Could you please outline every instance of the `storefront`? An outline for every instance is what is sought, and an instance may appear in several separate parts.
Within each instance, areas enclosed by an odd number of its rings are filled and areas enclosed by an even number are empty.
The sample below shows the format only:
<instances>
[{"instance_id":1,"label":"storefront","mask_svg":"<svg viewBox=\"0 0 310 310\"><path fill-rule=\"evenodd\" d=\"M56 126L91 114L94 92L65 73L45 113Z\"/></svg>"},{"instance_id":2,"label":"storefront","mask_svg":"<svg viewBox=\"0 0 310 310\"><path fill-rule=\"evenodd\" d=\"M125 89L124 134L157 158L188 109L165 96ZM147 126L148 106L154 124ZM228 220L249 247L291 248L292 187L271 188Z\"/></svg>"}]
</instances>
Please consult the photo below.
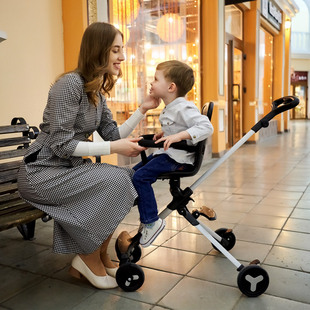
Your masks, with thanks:
<instances>
[{"instance_id":1,"label":"storefront","mask_svg":"<svg viewBox=\"0 0 310 310\"><path fill-rule=\"evenodd\" d=\"M127 0L111 0L107 2L109 10L109 21L124 33L124 40L126 59L122 66L123 77L118 81L114 91L109 99L109 105L118 124L122 124L136 109L143 101L150 89L150 84L154 77L156 66L161 62L172 59L183 61L194 69L196 83L187 96L189 101L193 101L200 109L201 94L200 88L199 39L199 1L153 0L149 1ZM160 125L158 119L159 114L163 107L163 102L158 109L148 112L147 117L134 134L154 133L160 130Z\"/></svg>"},{"instance_id":2,"label":"storefront","mask_svg":"<svg viewBox=\"0 0 310 310\"><path fill-rule=\"evenodd\" d=\"M186 0L89 0L85 9L85 1L79 0L88 17L88 23L96 21L109 21L123 32L126 51L126 60L122 66L123 76L118 82L109 100L109 105L117 122L121 125L143 101L149 90L157 64L165 60L176 59L183 61L192 67L195 73L196 82L188 97L200 110L204 103L213 101L215 105L212 121L215 130L212 139L212 148L208 151L215 156L220 156L233 145L265 114L270 111L270 105L273 100L288 94L290 90L289 69L289 49L290 31L285 28L285 21L290 19L295 13L292 1L282 0L280 7L275 0L247 1L219 0L215 1ZM160 128L158 117L163 105L156 110L150 112L133 135L157 132ZM289 115L278 116L276 124L276 133L287 129ZM77 1L63 0L63 3L69 3L76 6ZM252 136L253 143L259 140L259 134ZM63 18L70 24L69 19Z\"/></svg>"},{"instance_id":3,"label":"storefront","mask_svg":"<svg viewBox=\"0 0 310 310\"><path fill-rule=\"evenodd\" d=\"M294 119L307 119L308 113L308 95L307 97L308 89L308 71L296 71L292 73L291 78L291 91L292 95L296 96L299 98L300 102L298 106L294 108L291 112L291 118Z\"/></svg>"}]
</instances>

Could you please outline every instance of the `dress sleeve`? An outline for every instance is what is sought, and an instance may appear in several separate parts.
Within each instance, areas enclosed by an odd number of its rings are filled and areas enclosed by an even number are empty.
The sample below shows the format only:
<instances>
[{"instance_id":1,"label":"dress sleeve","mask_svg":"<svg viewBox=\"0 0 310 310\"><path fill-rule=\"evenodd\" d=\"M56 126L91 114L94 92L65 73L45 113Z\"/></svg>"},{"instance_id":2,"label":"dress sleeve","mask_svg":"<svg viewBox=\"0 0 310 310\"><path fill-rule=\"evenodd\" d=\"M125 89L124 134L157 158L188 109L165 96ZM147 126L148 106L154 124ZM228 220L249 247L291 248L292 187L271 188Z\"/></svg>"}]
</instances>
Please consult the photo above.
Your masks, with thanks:
<instances>
[{"instance_id":1,"label":"dress sleeve","mask_svg":"<svg viewBox=\"0 0 310 310\"><path fill-rule=\"evenodd\" d=\"M79 141L74 139L75 131L75 124L82 96L84 84L80 77L74 74L67 74L61 78L54 84L50 90L48 98L48 102L44 117L47 118L50 125L50 130L51 148L56 155L63 158L69 158L74 151Z\"/></svg>"},{"instance_id":2,"label":"dress sleeve","mask_svg":"<svg viewBox=\"0 0 310 310\"><path fill-rule=\"evenodd\" d=\"M98 134L99 134L104 141L112 141L120 139L119 127L118 129L117 124L113 119L113 116L111 111L110 110L107 105L106 100L103 95L100 95L102 100L101 102L102 106L101 118L99 126L97 129Z\"/></svg>"}]
</instances>

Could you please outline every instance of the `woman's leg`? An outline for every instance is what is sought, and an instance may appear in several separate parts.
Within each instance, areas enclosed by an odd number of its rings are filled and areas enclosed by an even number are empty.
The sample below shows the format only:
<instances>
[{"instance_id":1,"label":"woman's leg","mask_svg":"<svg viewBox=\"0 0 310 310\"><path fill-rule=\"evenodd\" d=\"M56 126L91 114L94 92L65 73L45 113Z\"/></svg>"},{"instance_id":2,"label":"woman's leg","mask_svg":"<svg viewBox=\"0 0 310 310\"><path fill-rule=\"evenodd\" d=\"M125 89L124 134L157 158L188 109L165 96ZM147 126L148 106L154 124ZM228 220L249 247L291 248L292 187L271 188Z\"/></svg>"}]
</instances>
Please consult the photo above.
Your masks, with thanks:
<instances>
[{"instance_id":1,"label":"woman's leg","mask_svg":"<svg viewBox=\"0 0 310 310\"><path fill-rule=\"evenodd\" d=\"M118 264L113 262L110 257L108 253L107 252L107 248L108 250L109 243L112 237L112 233L103 243L100 249L100 256L101 260L106 268L114 268L118 267Z\"/></svg>"},{"instance_id":2,"label":"woman's leg","mask_svg":"<svg viewBox=\"0 0 310 310\"><path fill-rule=\"evenodd\" d=\"M100 254L101 248L90 254L84 255L86 254L79 254L80 257L83 261L93 273L97 276L105 276L107 275L104 264L103 263L101 260L101 258Z\"/></svg>"}]
</instances>

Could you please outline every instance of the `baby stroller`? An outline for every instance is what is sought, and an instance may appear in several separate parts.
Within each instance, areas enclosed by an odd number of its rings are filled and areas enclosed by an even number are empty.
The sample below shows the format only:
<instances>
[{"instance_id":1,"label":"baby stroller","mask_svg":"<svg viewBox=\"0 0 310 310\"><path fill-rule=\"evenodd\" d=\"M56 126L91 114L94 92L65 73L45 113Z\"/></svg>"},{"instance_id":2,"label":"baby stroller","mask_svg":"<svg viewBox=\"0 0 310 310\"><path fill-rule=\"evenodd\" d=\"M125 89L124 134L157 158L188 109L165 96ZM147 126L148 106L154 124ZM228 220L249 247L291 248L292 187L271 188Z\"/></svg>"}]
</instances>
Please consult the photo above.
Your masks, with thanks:
<instances>
[{"instance_id":1,"label":"baby stroller","mask_svg":"<svg viewBox=\"0 0 310 310\"><path fill-rule=\"evenodd\" d=\"M170 191L173 199L159 215L160 218L166 218L169 214L175 210L186 219L189 223L197 228L211 243L215 250L220 252L236 266L238 272L237 283L240 290L243 294L249 297L256 297L264 293L268 287L269 283L269 277L267 272L260 266L259 260L255 259L248 266L244 266L228 252L234 247L236 241L236 237L231 229L223 228L213 231L198 219L201 215L209 220L216 220L216 213L210 208L204 207L199 210L189 211L187 205L192 198L193 191L227 159L253 135L263 127L268 127L270 120L278 114L293 108L299 104L299 98L292 96L288 96L275 100L272 104L272 110L251 128L251 130L245 135L222 157L218 160L197 180L189 187L181 190L180 183L181 178L195 175L199 170L202 163L206 140L200 142L195 146L188 146L185 141L172 144L172 147L195 152L195 163L192 171L179 171L167 173L160 175L158 179L169 179ZM142 253L139 241L142 233L138 232L133 238L126 232L122 232L117 239L115 245L117 256L120 261L119 268L116 274L116 280L120 288L126 291L134 291L140 288L144 282L144 273L141 267L135 263L140 259ZM138 144L147 147L162 147L163 143L155 144L152 139L152 135L146 135ZM214 104L211 102L208 107L204 106L201 112L211 118ZM146 161L146 154L142 153L142 160Z\"/></svg>"}]
</instances>

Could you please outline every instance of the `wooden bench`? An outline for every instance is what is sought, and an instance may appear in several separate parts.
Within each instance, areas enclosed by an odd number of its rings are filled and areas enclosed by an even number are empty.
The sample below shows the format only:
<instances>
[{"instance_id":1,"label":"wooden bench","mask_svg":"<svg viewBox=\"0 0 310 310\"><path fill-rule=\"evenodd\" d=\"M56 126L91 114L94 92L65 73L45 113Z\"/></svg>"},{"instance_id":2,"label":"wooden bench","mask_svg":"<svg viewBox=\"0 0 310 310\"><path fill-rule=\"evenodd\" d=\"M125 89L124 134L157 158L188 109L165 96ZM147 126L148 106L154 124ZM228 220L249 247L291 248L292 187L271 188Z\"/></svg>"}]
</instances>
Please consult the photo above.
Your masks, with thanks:
<instances>
[{"instance_id":1,"label":"wooden bench","mask_svg":"<svg viewBox=\"0 0 310 310\"><path fill-rule=\"evenodd\" d=\"M17 174L22 158L30 144L32 139L36 138L39 132L38 128L29 126L23 118L14 118L11 123L11 125L5 126L0 126L0 231L2 231L16 226L24 238L24 239L29 240L33 239L36 219L40 218L44 218L44 213L22 200L18 194L17 185Z\"/></svg>"}]
</instances>

